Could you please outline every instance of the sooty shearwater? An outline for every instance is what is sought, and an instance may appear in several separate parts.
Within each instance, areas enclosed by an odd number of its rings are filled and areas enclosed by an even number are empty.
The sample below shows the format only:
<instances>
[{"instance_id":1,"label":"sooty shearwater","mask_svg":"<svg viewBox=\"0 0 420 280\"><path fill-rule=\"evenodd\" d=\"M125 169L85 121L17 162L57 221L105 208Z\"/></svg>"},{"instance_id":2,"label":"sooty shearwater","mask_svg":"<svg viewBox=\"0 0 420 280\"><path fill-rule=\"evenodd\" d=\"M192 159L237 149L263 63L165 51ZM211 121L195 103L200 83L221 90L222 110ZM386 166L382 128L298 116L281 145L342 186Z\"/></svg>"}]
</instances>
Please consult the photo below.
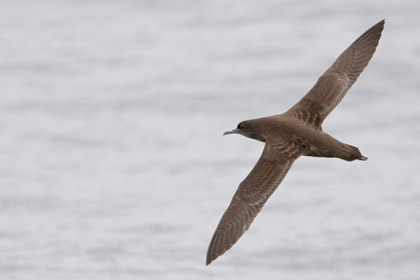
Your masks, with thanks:
<instances>
[{"instance_id":1,"label":"sooty shearwater","mask_svg":"<svg viewBox=\"0 0 420 280\"><path fill-rule=\"evenodd\" d=\"M328 115L337 105L367 65L373 55L378 44L385 21L382 20L364 33L343 52L318 80L311 90L295 105L284 114L243 121L238 124L237 128L224 134L239 134L266 143L260 158L250 173L240 184L231 201L229 206L222 217L212 238L207 253L206 266L214 260L232 247L249 227L268 199L281 182L296 159L301 156L326 157L340 158L347 161L360 160L367 160L356 147L341 142L322 131L322 123Z\"/></svg>"}]
</instances>

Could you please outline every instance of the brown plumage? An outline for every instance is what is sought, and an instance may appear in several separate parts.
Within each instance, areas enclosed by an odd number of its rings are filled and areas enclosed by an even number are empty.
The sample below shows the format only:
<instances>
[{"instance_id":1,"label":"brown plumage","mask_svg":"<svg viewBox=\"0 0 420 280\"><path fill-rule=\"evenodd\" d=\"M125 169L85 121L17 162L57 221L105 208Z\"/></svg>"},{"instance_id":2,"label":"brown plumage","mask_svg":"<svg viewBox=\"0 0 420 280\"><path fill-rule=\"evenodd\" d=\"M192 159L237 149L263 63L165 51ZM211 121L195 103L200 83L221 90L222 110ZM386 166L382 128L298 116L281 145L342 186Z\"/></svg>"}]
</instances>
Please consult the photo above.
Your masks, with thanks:
<instances>
[{"instance_id":1,"label":"brown plumage","mask_svg":"<svg viewBox=\"0 0 420 280\"><path fill-rule=\"evenodd\" d=\"M366 157L362 156L358 148L343 143L322 131L321 125L330 112L334 109L357 79L370 60L378 44L385 23L383 19L364 33L340 55L334 63L318 80L314 86L300 101L284 114L240 122L237 128L223 135L237 133L266 143L262 155L248 176L242 181L232 199L231 203L221 219L213 236L208 249L206 263L207 265L232 247L249 227L268 199L284 178L294 161L300 156L331 157L340 158L348 161L359 160L366 160Z\"/></svg>"}]
</instances>

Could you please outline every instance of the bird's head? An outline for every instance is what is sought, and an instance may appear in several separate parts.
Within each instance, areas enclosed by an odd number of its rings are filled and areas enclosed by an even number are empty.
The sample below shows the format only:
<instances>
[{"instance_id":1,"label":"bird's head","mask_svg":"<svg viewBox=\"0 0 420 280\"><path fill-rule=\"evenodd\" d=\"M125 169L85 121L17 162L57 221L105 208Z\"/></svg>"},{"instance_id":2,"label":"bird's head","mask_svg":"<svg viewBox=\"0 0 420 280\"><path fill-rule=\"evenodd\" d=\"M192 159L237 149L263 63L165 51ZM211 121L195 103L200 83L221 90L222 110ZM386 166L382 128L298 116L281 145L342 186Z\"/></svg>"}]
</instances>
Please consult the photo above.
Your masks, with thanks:
<instances>
[{"instance_id":1,"label":"bird's head","mask_svg":"<svg viewBox=\"0 0 420 280\"><path fill-rule=\"evenodd\" d=\"M260 141L265 142L265 140L261 134L258 126L256 120L250 120L246 121L243 121L238 124L236 128L230 131L227 131L223 133L223 135L234 134L239 134L244 136L250 138Z\"/></svg>"}]
</instances>

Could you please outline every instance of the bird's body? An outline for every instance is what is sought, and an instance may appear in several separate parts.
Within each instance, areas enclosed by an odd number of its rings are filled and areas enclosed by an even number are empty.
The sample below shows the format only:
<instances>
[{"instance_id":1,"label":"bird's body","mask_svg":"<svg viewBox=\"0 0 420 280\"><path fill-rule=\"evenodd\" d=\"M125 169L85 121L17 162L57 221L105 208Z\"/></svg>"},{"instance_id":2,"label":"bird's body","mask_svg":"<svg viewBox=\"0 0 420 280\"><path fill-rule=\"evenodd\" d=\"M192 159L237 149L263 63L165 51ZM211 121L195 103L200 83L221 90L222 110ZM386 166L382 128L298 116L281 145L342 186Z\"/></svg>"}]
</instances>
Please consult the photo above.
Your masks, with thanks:
<instances>
[{"instance_id":1,"label":"bird's body","mask_svg":"<svg viewBox=\"0 0 420 280\"><path fill-rule=\"evenodd\" d=\"M285 155L291 157L299 155L319 157L335 157L350 161L357 159L363 160L366 159L362 156L357 148L343 143L324 132L298 120L289 114L283 114L257 119L247 121L248 125L252 125L259 128L259 134L260 139L255 139L266 143L268 148L275 149L282 149ZM283 149L288 147L291 149Z\"/></svg>"},{"instance_id":2,"label":"bird's body","mask_svg":"<svg viewBox=\"0 0 420 280\"><path fill-rule=\"evenodd\" d=\"M208 248L206 264L210 263L219 256L232 247L235 243L249 227L268 199L281 182L296 159L301 156L328 157L340 158L347 161L360 160L367 160L357 148L342 142L322 131L322 123L328 115L338 104L366 66L374 53L384 26L383 20L372 27L362 35L341 54L334 63L318 80L312 89L295 105L289 110L283 114L240 122L236 129L224 133L229 134L235 133L266 143L262 155L247 177L242 181L232 199L231 203L221 219Z\"/></svg>"}]
</instances>

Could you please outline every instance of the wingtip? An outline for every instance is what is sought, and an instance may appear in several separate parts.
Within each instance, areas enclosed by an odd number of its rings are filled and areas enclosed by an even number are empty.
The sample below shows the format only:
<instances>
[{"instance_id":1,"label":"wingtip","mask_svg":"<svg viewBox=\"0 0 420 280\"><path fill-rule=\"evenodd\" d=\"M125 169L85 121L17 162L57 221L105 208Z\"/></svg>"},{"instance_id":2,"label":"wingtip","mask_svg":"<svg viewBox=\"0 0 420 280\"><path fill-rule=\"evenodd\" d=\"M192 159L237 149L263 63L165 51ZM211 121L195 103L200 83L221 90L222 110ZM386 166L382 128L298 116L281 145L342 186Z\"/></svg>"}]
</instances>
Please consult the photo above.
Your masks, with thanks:
<instances>
[{"instance_id":1,"label":"wingtip","mask_svg":"<svg viewBox=\"0 0 420 280\"><path fill-rule=\"evenodd\" d=\"M214 248L215 242L216 237L217 229L213 236L210 242L207 253L206 258L206 266L210 265L220 254L215 254L215 246Z\"/></svg>"},{"instance_id":2,"label":"wingtip","mask_svg":"<svg viewBox=\"0 0 420 280\"><path fill-rule=\"evenodd\" d=\"M370 30L379 29L380 31L381 33L384 28L385 22L386 22L385 19L383 19L377 23L370 28Z\"/></svg>"},{"instance_id":3,"label":"wingtip","mask_svg":"<svg viewBox=\"0 0 420 280\"><path fill-rule=\"evenodd\" d=\"M209 254L207 254L206 259L206 266L208 266L212 261L210 258Z\"/></svg>"},{"instance_id":4,"label":"wingtip","mask_svg":"<svg viewBox=\"0 0 420 280\"><path fill-rule=\"evenodd\" d=\"M222 252L221 253L216 251L215 253L213 245L213 239L209 247L206 258L206 266L210 265L210 264L226 251L226 250Z\"/></svg>"},{"instance_id":5,"label":"wingtip","mask_svg":"<svg viewBox=\"0 0 420 280\"><path fill-rule=\"evenodd\" d=\"M206 259L206 266L210 265L217 257L211 257L209 253L208 252Z\"/></svg>"},{"instance_id":6,"label":"wingtip","mask_svg":"<svg viewBox=\"0 0 420 280\"><path fill-rule=\"evenodd\" d=\"M359 37L363 37L362 36L367 34L373 31L373 30L378 31L380 32L378 33L382 33L382 31L384 28L385 23L385 19L382 19L382 20L378 22L370 28L361 36Z\"/></svg>"},{"instance_id":7,"label":"wingtip","mask_svg":"<svg viewBox=\"0 0 420 280\"><path fill-rule=\"evenodd\" d=\"M215 236L214 234L211 240L207 251L206 260L206 266L207 266L216 258L212 257L212 255L213 245Z\"/></svg>"},{"instance_id":8,"label":"wingtip","mask_svg":"<svg viewBox=\"0 0 420 280\"><path fill-rule=\"evenodd\" d=\"M380 28L380 32L383 32L381 31L385 28L384 27L386 21L387 20L383 19L382 20L378 22L375 26L378 26Z\"/></svg>"}]
</instances>

